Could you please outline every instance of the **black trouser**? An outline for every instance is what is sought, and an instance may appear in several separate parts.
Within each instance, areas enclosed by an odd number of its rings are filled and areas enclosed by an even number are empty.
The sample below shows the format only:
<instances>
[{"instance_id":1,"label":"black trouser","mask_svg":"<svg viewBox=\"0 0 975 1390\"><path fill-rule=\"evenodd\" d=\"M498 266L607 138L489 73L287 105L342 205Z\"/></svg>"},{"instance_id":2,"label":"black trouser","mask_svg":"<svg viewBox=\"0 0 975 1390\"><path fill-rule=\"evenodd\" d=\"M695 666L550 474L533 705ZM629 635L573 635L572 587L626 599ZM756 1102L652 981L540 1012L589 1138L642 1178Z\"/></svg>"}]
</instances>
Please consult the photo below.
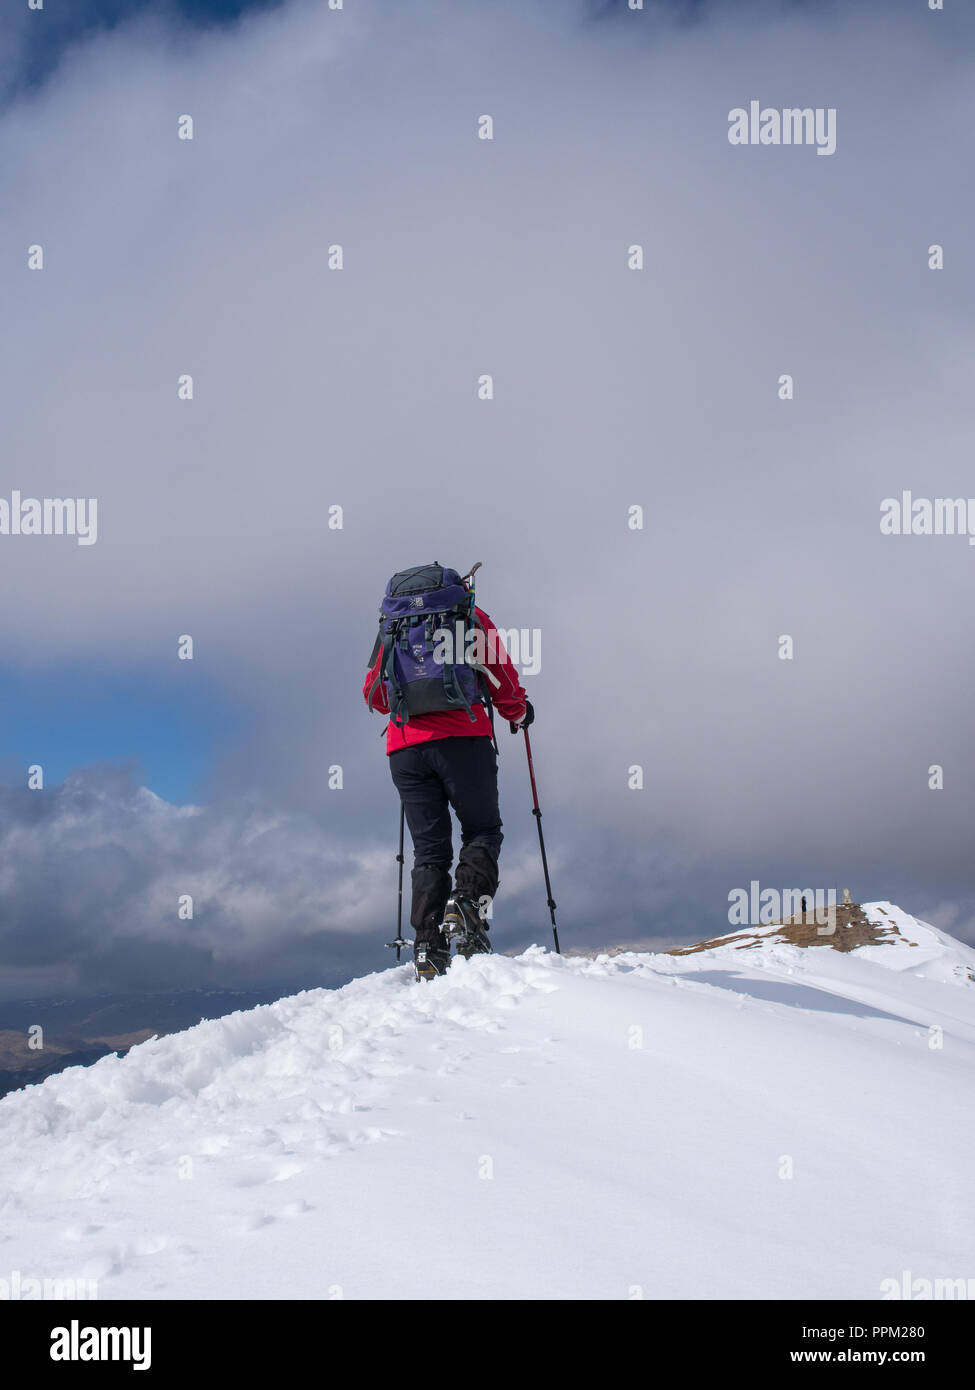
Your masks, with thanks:
<instances>
[{"instance_id":1,"label":"black trouser","mask_svg":"<svg viewBox=\"0 0 975 1390\"><path fill-rule=\"evenodd\" d=\"M498 884L498 858L503 837L498 802L497 759L491 738L484 736L442 738L398 750L388 757L392 777L400 795L414 847L411 923L419 940L429 940L438 930L451 889L450 868L453 858L450 807L454 809L460 823L462 843L455 875L455 891L476 900L483 895L495 896Z\"/></svg>"}]
</instances>

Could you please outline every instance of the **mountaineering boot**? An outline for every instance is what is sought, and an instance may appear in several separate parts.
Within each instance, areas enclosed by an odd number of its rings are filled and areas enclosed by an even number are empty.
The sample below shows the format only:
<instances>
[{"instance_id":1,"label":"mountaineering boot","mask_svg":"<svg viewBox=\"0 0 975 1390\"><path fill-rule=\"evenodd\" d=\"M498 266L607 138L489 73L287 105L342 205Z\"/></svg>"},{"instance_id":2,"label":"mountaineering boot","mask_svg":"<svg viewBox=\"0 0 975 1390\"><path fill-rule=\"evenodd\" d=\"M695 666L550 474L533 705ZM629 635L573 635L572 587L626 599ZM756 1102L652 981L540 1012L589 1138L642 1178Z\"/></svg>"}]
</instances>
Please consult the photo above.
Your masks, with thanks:
<instances>
[{"instance_id":1,"label":"mountaineering boot","mask_svg":"<svg viewBox=\"0 0 975 1390\"><path fill-rule=\"evenodd\" d=\"M463 895L456 895L448 899L441 930L447 939L457 939L457 954L466 958L479 953L490 953L492 949L487 934L488 928L475 901Z\"/></svg>"},{"instance_id":2,"label":"mountaineering boot","mask_svg":"<svg viewBox=\"0 0 975 1390\"><path fill-rule=\"evenodd\" d=\"M450 964L450 940L438 930L434 933L417 934L414 944L414 966L417 980L430 980L445 974Z\"/></svg>"}]
</instances>

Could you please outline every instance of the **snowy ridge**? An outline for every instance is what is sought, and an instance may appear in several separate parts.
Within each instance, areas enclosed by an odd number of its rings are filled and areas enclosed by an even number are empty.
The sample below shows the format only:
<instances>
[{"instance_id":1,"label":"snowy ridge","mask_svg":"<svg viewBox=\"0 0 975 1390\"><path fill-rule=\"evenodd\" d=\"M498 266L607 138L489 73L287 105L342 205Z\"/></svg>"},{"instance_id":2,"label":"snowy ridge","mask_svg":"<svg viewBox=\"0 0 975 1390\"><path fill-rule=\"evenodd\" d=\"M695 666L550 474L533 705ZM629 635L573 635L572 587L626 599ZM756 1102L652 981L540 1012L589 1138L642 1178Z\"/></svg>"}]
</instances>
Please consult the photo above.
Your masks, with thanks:
<instances>
[{"instance_id":1,"label":"snowy ridge","mask_svg":"<svg viewBox=\"0 0 975 1390\"><path fill-rule=\"evenodd\" d=\"M769 941L749 950L561 959L536 946L520 956L457 960L444 979L416 986L407 965L216 1020L63 1073L0 1101L0 1281L18 1277L97 1279L99 1297L595 1298L660 1297L878 1297L884 1279L969 1276L975 1223L968 1195L975 1065L975 993L966 974L975 952L882 902L864 910L891 919L906 942L841 952Z\"/></svg>"}]
</instances>

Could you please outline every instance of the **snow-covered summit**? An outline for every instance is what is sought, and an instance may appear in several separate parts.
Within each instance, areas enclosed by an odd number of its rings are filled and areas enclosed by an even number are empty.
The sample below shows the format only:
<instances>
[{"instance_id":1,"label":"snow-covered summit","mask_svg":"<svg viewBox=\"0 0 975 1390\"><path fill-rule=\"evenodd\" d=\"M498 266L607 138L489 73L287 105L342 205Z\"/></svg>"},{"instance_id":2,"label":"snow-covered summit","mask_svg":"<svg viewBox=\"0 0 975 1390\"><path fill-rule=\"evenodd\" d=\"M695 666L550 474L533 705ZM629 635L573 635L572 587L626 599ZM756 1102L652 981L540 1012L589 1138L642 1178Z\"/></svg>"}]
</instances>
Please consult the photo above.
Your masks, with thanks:
<instances>
[{"instance_id":1,"label":"snow-covered summit","mask_svg":"<svg viewBox=\"0 0 975 1390\"><path fill-rule=\"evenodd\" d=\"M783 955L771 949L779 946L824 947L856 955L892 969L913 971L923 978L975 984L975 950L884 900L874 903L837 905L832 915L822 910L818 919L811 913L762 925L748 927L668 953L679 956L695 955L707 952L758 951L779 961Z\"/></svg>"},{"instance_id":2,"label":"snow-covered summit","mask_svg":"<svg viewBox=\"0 0 975 1390\"><path fill-rule=\"evenodd\" d=\"M863 908L870 921L895 935L848 951L804 949L772 933L750 950L717 943L694 953L560 958L537 946L520 955L457 960L445 978L418 986L404 963L332 991L314 990L139 1045L126 1055L66 1071L0 1101L0 1279L96 1279L98 1297L516 1298L743 1297L875 1298L905 1270L933 1279L970 1274L975 1222L969 1197L972 1081L975 1077L975 993L964 974L975 952L882 902Z\"/></svg>"}]
</instances>

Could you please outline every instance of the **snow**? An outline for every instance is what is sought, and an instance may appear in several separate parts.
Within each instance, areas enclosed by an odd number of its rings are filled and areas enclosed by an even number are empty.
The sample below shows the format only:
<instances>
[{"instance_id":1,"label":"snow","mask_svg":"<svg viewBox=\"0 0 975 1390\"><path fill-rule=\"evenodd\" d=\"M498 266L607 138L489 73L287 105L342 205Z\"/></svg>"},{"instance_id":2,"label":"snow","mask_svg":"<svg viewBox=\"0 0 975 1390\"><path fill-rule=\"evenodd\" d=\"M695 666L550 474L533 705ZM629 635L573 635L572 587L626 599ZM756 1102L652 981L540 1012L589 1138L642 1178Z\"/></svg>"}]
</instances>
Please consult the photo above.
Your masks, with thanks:
<instances>
[{"instance_id":1,"label":"snow","mask_svg":"<svg viewBox=\"0 0 975 1390\"><path fill-rule=\"evenodd\" d=\"M63 1072L0 1101L0 1294L17 1279L95 1279L99 1299L123 1298L878 1298L884 1279L975 1275L975 1217L969 1195L975 1041L975 952L884 902L864 907L871 921L893 921L901 937L846 953L768 941L744 951L730 944L683 957L637 953L569 959L535 946L521 955L456 960L447 977L419 986L405 963L332 990L312 991L141 1044L126 1056Z\"/></svg>"}]
</instances>

